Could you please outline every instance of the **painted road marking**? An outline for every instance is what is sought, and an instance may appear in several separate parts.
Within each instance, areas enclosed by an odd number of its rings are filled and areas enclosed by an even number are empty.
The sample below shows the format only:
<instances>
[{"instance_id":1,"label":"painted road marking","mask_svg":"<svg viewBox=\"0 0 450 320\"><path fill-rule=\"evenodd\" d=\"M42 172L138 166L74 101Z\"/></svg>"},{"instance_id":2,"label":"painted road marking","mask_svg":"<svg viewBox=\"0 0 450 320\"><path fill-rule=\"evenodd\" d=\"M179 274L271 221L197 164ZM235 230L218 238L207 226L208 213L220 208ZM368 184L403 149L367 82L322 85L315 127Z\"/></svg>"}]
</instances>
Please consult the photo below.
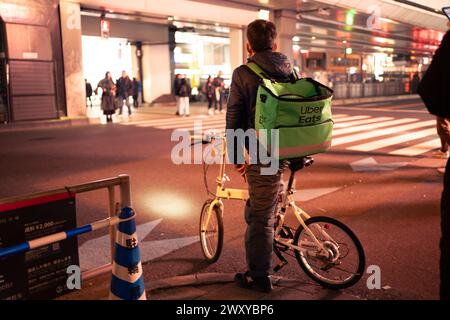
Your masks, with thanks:
<instances>
[{"instance_id":1,"label":"painted road marking","mask_svg":"<svg viewBox=\"0 0 450 320\"><path fill-rule=\"evenodd\" d=\"M413 122L419 120L415 118L403 118L405 119L401 119L389 121L378 123L368 125L358 126L347 128L338 129L333 131L333 136L336 136L363 131L367 131L381 128L385 127L389 127L395 125L403 124Z\"/></svg>"},{"instance_id":2,"label":"painted road marking","mask_svg":"<svg viewBox=\"0 0 450 320\"><path fill-rule=\"evenodd\" d=\"M137 231L142 262L150 261L199 241L199 237L197 236L184 237L171 239L148 241L144 240L148 235L163 219L159 219L143 224L137 226ZM82 270L89 270L107 264L111 262L110 251L110 239L109 234L85 241L79 248L80 264Z\"/></svg>"},{"instance_id":3,"label":"painted road marking","mask_svg":"<svg viewBox=\"0 0 450 320\"><path fill-rule=\"evenodd\" d=\"M422 154L432 150L435 149L440 146L440 139L438 139L440 138L434 139L420 143L415 145L400 149L389 152L389 154L393 155L408 156L414 156Z\"/></svg>"},{"instance_id":4,"label":"painted road marking","mask_svg":"<svg viewBox=\"0 0 450 320\"><path fill-rule=\"evenodd\" d=\"M419 122L415 122L411 124L408 124L400 126L388 128L380 130L373 131L347 136L342 137L332 140L332 146L336 146L340 145L354 142L368 139L388 135L393 134L404 131L416 129L423 127L426 127L431 125L435 125L436 120L428 120L430 121Z\"/></svg>"},{"instance_id":5,"label":"painted road marking","mask_svg":"<svg viewBox=\"0 0 450 320\"><path fill-rule=\"evenodd\" d=\"M332 187L328 188L320 188L304 189L300 189L296 194L295 192L294 197L295 201L304 202L312 200L317 198L337 191L341 189L343 187Z\"/></svg>"},{"instance_id":6,"label":"painted road marking","mask_svg":"<svg viewBox=\"0 0 450 320\"><path fill-rule=\"evenodd\" d=\"M427 129L410 133L392 137L379 140L354 146L347 148L348 150L359 151L364 151L366 152L384 148L394 145L400 144L408 141L420 139L428 136L436 134L436 128Z\"/></svg>"},{"instance_id":7,"label":"painted road marking","mask_svg":"<svg viewBox=\"0 0 450 320\"><path fill-rule=\"evenodd\" d=\"M350 165L351 167L354 172L370 172L387 171L391 171L399 168L408 165L408 162L403 162L385 163L379 164L374 158L370 157L351 162Z\"/></svg>"},{"instance_id":8,"label":"painted road marking","mask_svg":"<svg viewBox=\"0 0 450 320\"><path fill-rule=\"evenodd\" d=\"M367 124L384 121L390 120L394 119L391 117L379 117L375 118L372 118L363 120L353 121L341 123L339 121L335 121L338 123L335 123L333 127L334 129L341 128L345 128L347 127L360 125Z\"/></svg>"},{"instance_id":9,"label":"painted road marking","mask_svg":"<svg viewBox=\"0 0 450 320\"><path fill-rule=\"evenodd\" d=\"M350 116L346 117L338 118L336 122L340 123L345 122L357 120L359 120L371 118L371 116L363 115L359 115L361 116Z\"/></svg>"}]
</instances>

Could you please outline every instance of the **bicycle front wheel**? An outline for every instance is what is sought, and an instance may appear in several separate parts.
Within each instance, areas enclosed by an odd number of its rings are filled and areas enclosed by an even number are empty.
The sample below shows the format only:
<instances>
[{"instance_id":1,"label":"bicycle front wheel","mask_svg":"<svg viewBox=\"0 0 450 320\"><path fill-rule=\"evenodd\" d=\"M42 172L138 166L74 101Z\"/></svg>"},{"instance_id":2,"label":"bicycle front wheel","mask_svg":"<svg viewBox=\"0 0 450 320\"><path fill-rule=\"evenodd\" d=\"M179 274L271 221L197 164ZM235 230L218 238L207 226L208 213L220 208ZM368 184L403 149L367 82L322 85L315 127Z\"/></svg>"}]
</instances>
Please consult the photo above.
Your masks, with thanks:
<instances>
[{"instance_id":1,"label":"bicycle front wheel","mask_svg":"<svg viewBox=\"0 0 450 320\"><path fill-rule=\"evenodd\" d=\"M200 240L202 251L207 262L212 263L216 262L219 258L222 250L223 242L223 234L224 236L223 224L222 211L219 206L214 206L208 221L208 212L211 204L211 200L207 200L203 205L200 217Z\"/></svg>"},{"instance_id":2,"label":"bicycle front wheel","mask_svg":"<svg viewBox=\"0 0 450 320\"><path fill-rule=\"evenodd\" d=\"M364 272L365 266L365 256L363 248L360 242L354 233L343 223L333 218L316 216L305 221L308 231L301 226L298 228L294 237L294 245L299 246L302 250L295 250L296 259L303 270L309 277L324 287L332 289L342 289L352 286L360 280ZM313 238L311 232L322 245L325 250L320 250Z\"/></svg>"}]
</instances>

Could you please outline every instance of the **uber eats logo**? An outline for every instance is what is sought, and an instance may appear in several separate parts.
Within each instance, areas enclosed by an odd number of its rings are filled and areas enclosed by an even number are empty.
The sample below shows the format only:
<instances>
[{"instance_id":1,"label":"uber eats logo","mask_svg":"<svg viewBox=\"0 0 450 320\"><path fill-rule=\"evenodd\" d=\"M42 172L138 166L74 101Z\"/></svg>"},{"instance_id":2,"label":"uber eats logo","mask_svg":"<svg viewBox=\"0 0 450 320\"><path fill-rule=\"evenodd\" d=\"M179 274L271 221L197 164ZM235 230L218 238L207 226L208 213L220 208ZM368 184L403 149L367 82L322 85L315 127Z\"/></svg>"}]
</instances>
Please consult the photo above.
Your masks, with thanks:
<instances>
[{"instance_id":1,"label":"uber eats logo","mask_svg":"<svg viewBox=\"0 0 450 320\"><path fill-rule=\"evenodd\" d=\"M317 107L311 106L302 106L300 109L299 124L312 124L321 121L321 117L323 108L323 106L315 106Z\"/></svg>"}]
</instances>

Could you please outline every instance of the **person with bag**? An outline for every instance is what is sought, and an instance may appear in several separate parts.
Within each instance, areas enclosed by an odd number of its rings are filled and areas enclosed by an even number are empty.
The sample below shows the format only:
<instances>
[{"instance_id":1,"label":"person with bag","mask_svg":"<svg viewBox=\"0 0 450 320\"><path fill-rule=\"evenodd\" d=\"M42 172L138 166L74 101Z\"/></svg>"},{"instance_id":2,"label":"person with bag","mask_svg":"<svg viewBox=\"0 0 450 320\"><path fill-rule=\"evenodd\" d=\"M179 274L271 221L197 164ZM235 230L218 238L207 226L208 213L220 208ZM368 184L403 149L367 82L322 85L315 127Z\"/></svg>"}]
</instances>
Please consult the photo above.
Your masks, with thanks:
<instances>
[{"instance_id":1,"label":"person with bag","mask_svg":"<svg viewBox=\"0 0 450 320\"><path fill-rule=\"evenodd\" d=\"M286 159L293 159L326 151L330 148L332 131L331 106L332 90L309 78L299 79L287 57L283 54L276 51L277 47L275 41L277 34L275 26L272 22L264 20L255 20L247 26L247 49L249 56L248 63L237 68L233 72L226 116L226 129L229 160L248 183L249 198L245 207L245 220L247 224L245 240L247 272L235 274L235 281L238 286L269 293L273 288L270 276L272 257L275 212L282 187L281 176ZM253 140L256 146L250 146L250 136L260 136L264 131L268 134L266 139ZM250 164L244 161L242 149L246 149L250 157ZM264 153L270 156L272 162L269 166L263 162ZM278 143L270 141L273 128L277 133ZM239 139L239 132L247 132L249 139Z\"/></svg>"},{"instance_id":2,"label":"person with bag","mask_svg":"<svg viewBox=\"0 0 450 320\"><path fill-rule=\"evenodd\" d=\"M443 144L442 147L447 148L450 143L450 31L449 29L443 38L439 48L437 49L430 65L418 87L418 92L429 112L437 117L437 130ZM440 260L440 298L444 300L450 300L450 158L445 168L440 171L445 172L444 181L444 188L441 200L441 232L440 249L441 253ZM450 28L450 21L447 26ZM441 149L441 152L448 151Z\"/></svg>"},{"instance_id":3,"label":"person with bag","mask_svg":"<svg viewBox=\"0 0 450 320\"><path fill-rule=\"evenodd\" d=\"M115 92L116 88L111 76L111 72L107 71L104 79L100 80L95 90L96 95L98 91L98 88L102 88L101 107L106 118L107 123L113 121L112 116L115 112L116 108L115 101Z\"/></svg>"}]
</instances>

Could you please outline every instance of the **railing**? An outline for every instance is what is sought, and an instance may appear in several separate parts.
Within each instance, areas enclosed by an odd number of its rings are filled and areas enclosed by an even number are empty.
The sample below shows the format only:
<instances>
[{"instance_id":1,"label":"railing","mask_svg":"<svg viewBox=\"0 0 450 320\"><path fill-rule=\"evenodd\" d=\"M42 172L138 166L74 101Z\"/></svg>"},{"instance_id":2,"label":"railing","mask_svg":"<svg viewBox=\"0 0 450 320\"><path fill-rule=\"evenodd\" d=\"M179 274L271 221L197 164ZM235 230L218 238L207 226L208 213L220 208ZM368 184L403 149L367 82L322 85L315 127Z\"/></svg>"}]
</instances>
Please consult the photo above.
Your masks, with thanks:
<instances>
[{"instance_id":1,"label":"railing","mask_svg":"<svg viewBox=\"0 0 450 320\"><path fill-rule=\"evenodd\" d=\"M334 92L334 98L336 99L359 98L363 97L386 96L399 95L408 93L405 87L405 83L396 81L398 82L369 83L341 83L335 84L333 88Z\"/></svg>"},{"instance_id":2,"label":"railing","mask_svg":"<svg viewBox=\"0 0 450 320\"><path fill-rule=\"evenodd\" d=\"M109 206L108 218L74 229L57 233L20 244L6 248L0 248L0 258L9 255L30 250L51 243L59 241L75 236L102 228L109 227L111 258L111 263L82 272L82 279L85 280L106 272L111 270L114 257L115 239L115 226L120 222L124 221L117 217L119 208L130 207L131 205L130 179L128 175L120 175L116 177L94 181L88 183L70 186L63 188L24 196L20 196L0 199L0 204L24 201L35 198L49 196L66 192L73 194L78 194L103 189L107 189ZM120 203L116 203L115 194L115 188L118 186L120 190Z\"/></svg>"}]
</instances>

